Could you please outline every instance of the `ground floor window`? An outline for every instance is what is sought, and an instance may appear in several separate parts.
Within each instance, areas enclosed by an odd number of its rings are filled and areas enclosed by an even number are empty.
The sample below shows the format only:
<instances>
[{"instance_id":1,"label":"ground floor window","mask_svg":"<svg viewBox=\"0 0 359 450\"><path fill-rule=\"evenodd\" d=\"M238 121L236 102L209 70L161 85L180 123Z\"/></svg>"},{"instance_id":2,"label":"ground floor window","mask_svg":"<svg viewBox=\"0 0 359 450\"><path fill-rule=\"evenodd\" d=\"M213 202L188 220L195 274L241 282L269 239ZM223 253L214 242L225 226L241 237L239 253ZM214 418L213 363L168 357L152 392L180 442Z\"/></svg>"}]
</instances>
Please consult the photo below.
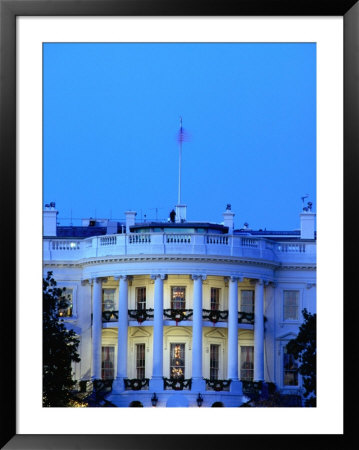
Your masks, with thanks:
<instances>
[{"instance_id":1,"label":"ground floor window","mask_svg":"<svg viewBox=\"0 0 359 450\"><path fill-rule=\"evenodd\" d=\"M172 343L170 349L170 377L173 379L184 379L185 375L185 344Z\"/></svg>"},{"instance_id":2,"label":"ground floor window","mask_svg":"<svg viewBox=\"0 0 359 450\"><path fill-rule=\"evenodd\" d=\"M241 380L248 381L253 381L254 369L254 347L252 346L241 346L240 359L240 376Z\"/></svg>"},{"instance_id":3,"label":"ground floor window","mask_svg":"<svg viewBox=\"0 0 359 450\"><path fill-rule=\"evenodd\" d=\"M219 345L215 344L211 344L210 347L210 380L218 380L219 368Z\"/></svg>"},{"instance_id":4,"label":"ground floor window","mask_svg":"<svg viewBox=\"0 0 359 450\"><path fill-rule=\"evenodd\" d=\"M287 352L286 348L284 348L283 357L283 369L284 367L283 374L283 382L284 386L298 386L298 362L295 360L294 356L288 353Z\"/></svg>"},{"instance_id":5,"label":"ground floor window","mask_svg":"<svg viewBox=\"0 0 359 450\"><path fill-rule=\"evenodd\" d=\"M114 379L114 347L112 346L104 346L106 347L102 347L102 379Z\"/></svg>"},{"instance_id":6,"label":"ground floor window","mask_svg":"<svg viewBox=\"0 0 359 450\"><path fill-rule=\"evenodd\" d=\"M145 344L136 344L136 378L139 379L144 379L145 377Z\"/></svg>"}]
</instances>

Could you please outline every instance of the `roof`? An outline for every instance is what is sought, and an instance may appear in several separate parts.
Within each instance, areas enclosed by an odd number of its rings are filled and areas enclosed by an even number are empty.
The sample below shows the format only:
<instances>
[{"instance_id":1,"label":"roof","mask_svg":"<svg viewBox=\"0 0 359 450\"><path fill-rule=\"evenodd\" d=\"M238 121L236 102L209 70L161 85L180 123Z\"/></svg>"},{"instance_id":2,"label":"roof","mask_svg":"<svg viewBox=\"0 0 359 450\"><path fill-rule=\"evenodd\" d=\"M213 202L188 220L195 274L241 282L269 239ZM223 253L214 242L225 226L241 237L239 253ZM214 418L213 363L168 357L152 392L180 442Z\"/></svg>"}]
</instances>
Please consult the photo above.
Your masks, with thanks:
<instances>
[{"instance_id":1,"label":"roof","mask_svg":"<svg viewBox=\"0 0 359 450\"><path fill-rule=\"evenodd\" d=\"M105 235L107 231L107 227L89 226L57 226L57 237L69 237L84 238L101 235Z\"/></svg>"},{"instance_id":2,"label":"roof","mask_svg":"<svg viewBox=\"0 0 359 450\"><path fill-rule=\"evenodd\" d=\"M205 222L149 222L147 223L139 223L134 225L129 228L132 230L150 228L160 228L164 229L179 228L201 228L217 230L222 231L222 233L227 233L229 228L221 224Z\"/></svg>"}]
</instances>

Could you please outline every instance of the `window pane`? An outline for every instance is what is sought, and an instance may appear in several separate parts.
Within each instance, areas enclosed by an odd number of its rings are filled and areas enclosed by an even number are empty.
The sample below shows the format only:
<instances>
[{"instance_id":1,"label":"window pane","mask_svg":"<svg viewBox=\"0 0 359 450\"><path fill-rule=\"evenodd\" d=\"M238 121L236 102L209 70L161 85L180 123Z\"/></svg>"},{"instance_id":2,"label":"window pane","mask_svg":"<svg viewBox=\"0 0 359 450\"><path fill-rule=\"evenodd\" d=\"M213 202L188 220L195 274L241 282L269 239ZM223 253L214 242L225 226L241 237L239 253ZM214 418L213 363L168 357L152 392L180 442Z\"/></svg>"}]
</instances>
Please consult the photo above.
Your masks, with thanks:
<instances>
[{"instance_id":1,"label":"window pane","mask_svg":"<svg viewBox=\"0 0 359 450\"><path fill-rule=\"evenodd\" d=\"M116 310L115 294L116 290L114 289L103 289L103 311L111 311Z\"/></svg>"},{"instance_id":2,"label":"window pane","mask_svg":"<svg viewBox=\"0 0 359 450\"><path fill-rule=\"evenodd\" d=\"M145 344L136 344L136 377L139 379L144 379L145 377Z\"/></svg>"},{"instance_id":3,"label":"window pane","mask_svg":"<svg viewBox=\"0 0 359 450\"><path fill-rule=\"evenodd\" d=\"M220 289L218 288L211 288L211 310L219 310L219 303Z\"/></svg>"},{"instance_id":4,"label":"window pane","mask_svg":"<svg viewBox=\"0 0 359 450\"><path fill-rule=\"evenodd\" d=\"M283 382L285 386L297 386L298 384L298 362L294 359L293 355L287 353L285 348L284 350L283 359L284 374L284 378Z\"/></svg>"},{"instance_id":5,"label":"window pane","mask_svg":"<svg viewBox=\"0 0 359 450\"><path fill-rule=\"evenodd\" d=\"M102 379L114 379L114 347L106 346L108 347L102 347Z\"/></svg>"},{"instance_id":6,"label":"window pane","mask_svg":"<svg viewBox=\"0 0 359 450\"><path fill-rule=\"evenodd\" d=\"M219 345L215 344L211 344L210 347L210 380L218 380L219 366Z\"/></svg>"},{"instance_id":7,"label":"window pane","mask_svg":"<svg viewBox=\"0 0 359 450\"><path fill-rule=\"evenodd\" d=\"M252 346L241 346L240 365L241 370L240 371L240 376L241 380L252 381L253 381L254 367L254 347Z\"/></svg>"},{"instance_id":8,"label":"window pane","mask_svg":"<svg viewBox=\"0 0 359 450\"><path fill-rule=\"evenodd\" d=\"M184 379L185 375L185 344L171 344L170 351L170 378L175 379Z\"/></svg>"},{"instance_id":9,"label":"window pane","mask_svg":"<svg viewBox=\"0 0 359 450\"><path fill-rule=\"evenodd\" d=\"M136 309L143 310L147 309L146 308L146 287L139 287L137 288L136 289Z\"/></svg>"},{"instance_id":10,"label":"window pane","mask_svg":"<svg viewBox=\"0 0 359 450\"><path fill-rule=\"evenodd\" d=\"M284 320L298 320L299 312L299 291L290 290L286 290L285 292L284 290L283 307L283 314Z\"/></svg>"},{"instance_id":11,"label":"window pane","mask_svg":"<svg viewBox=\"0 0 359 450\"><path fill-rule=\"evenodd\" d=\"M58 315L61 317L70 317L72 316L73 304L73 289L69 288L66 288L66 289L63 293L62 297L60 298L58 311Z\"/></svg>"},{"instance_id":12,"label":"window pane","mask_svg":"<svg viewBox=\"0 0 359 450\"><path fill-rule=\"evenodd\" d=\"M241 290L241 306L240 311L243 312L250 313L254 313L254 291L252 290Z\"/></svg>"},{"instance_id":13,"label":"window pane","mask_svg":"<svg viewBox=\"0 0 359 450\"><path fill-rule=\"evenodd\" d=\"M185 309L185 287L175 286L176 287L171 287L171 309Z\"/></svg>"}]
</instances>

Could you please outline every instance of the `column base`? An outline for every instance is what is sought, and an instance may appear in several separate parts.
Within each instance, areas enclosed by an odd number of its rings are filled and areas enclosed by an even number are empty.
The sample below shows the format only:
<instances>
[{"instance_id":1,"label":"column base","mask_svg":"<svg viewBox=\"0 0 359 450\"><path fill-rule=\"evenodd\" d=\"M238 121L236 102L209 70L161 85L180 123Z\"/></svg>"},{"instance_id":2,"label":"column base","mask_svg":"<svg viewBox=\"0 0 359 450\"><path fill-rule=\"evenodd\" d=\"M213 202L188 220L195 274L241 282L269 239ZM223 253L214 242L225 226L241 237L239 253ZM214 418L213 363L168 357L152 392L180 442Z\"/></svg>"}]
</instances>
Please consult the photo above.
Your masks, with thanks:
<instances>
[{"instance_id":1,"label":"column base","mask_svg":"<svg viewBox=\"0 0 359 450\"><path fill-rule=\"evenodd\" d=\"M162 377L154 377L150 379L149 384L149 390L155 392L159 392L164 390L164 382Z\"/></svg>"},{"instance_id":2,"label":"column base","mask_svg":"<svg viewBox=\"0 0 359 450\"><path fill-rule=\"evenodd\" d=\"M204 392L206 389L206 384L204 379L202 378L192 378L191 391L194 392L198 391L199 392Z\"/></svg>"},{"instance_id":3,"label":"column base","mask_svg":"<svg viewBox=\"0 0 359 450\"><path fill-rule=\"evenodd\" d=\"M232 379L231 381L230 388L230 392L236 394L241 394L243 393L242 388L242 382L238 379Z\"/></svg>"},{"instance_id":4,"label":"column base","mask_svg":"<svg viewBox=\"0 0 359 450\"><path fill-rule=\"evenodd\" d=\"M112 389L113 392L117 392L116 393L125 391L124 378L122 377L118 377L120 378L116 378L113 382Z\"/></svg>"}]
</instances>

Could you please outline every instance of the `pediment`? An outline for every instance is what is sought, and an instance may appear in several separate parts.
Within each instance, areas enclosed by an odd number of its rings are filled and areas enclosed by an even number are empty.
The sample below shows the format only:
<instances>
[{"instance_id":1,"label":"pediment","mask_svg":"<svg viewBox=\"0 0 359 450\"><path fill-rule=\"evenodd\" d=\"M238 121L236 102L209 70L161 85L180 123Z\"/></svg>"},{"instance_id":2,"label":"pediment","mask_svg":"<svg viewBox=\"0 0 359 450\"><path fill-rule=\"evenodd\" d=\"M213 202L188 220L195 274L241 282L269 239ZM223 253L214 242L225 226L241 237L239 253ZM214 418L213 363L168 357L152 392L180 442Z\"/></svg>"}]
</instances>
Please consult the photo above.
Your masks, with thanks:
<instances>
[{"instance_id":1,"label":"pediment","mask_svg":"<svg viewBox=\"0 0 359 450\"><path fill-rule=\"evenodd\" d=\"M223 338L225 337L225 333L220 329L215 329L211 330L206 333L205 332L205 337L210 338Z\"/></svg>"},{"instance_id":2,"label":"pediment","mask_svg":"<svg viewBox=\"0 0 359 450\"><path fill-rule=\"evenodd\" d=\"M135 327L130 335L132 337L149 337L151 336L151 332L147 331L146 328L144 328L136 327L136 329Z\"/></svg>"}]
</instances>

